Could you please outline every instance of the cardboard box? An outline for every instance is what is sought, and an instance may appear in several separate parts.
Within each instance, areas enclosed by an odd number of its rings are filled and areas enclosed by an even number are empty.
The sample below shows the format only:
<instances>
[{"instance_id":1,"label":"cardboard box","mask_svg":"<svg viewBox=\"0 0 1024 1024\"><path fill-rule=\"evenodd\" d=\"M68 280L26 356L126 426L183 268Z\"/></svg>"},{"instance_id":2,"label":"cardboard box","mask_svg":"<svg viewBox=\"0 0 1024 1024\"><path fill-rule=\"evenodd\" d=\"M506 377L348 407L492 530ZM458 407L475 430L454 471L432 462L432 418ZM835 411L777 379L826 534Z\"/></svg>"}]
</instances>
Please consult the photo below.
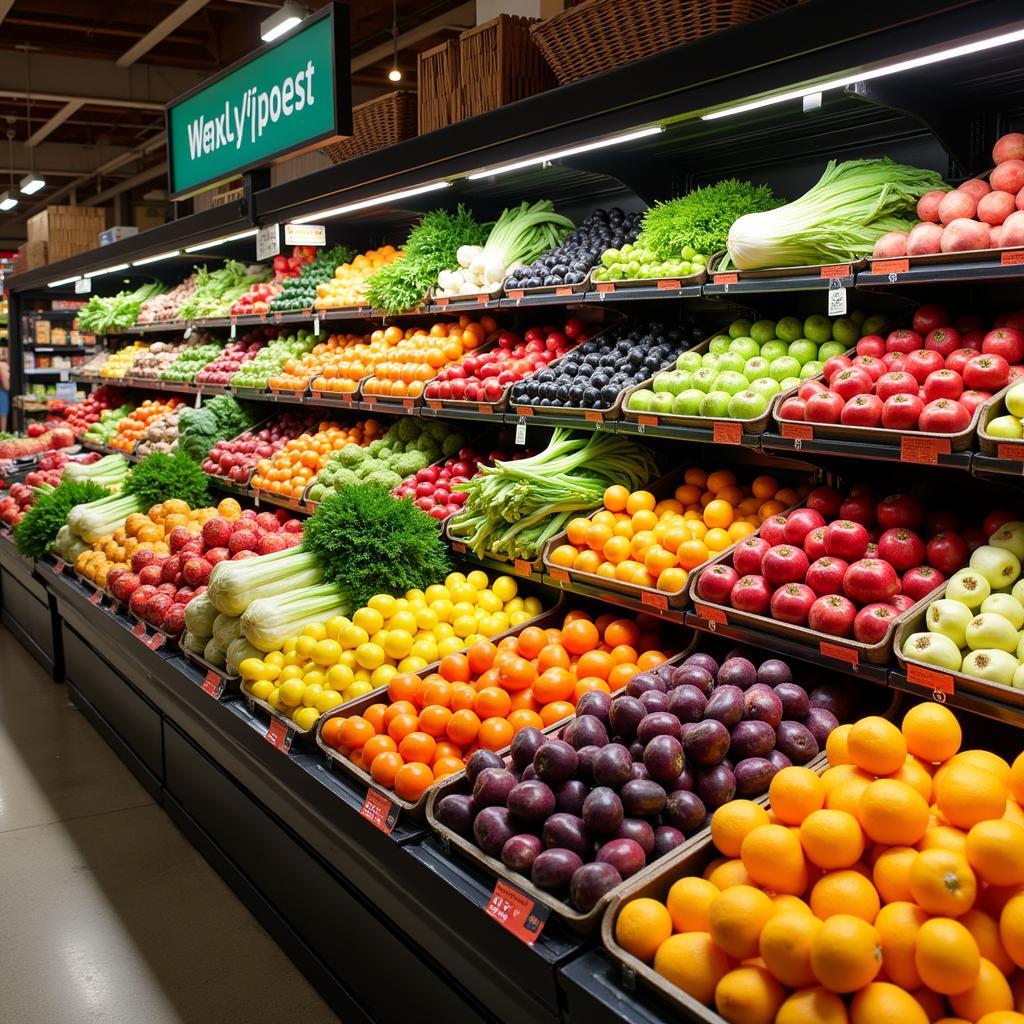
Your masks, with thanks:
<instances>
[{"instance_id":1,"label":"cardboard box","mask_svg":"<svg viewBox=\"0 0 1024 1024\"><path fill-rule=\"evenodd\" d=\"M36 344L45 346L50 344L51 334L51 325L49 320L36 320L34 327L34 339Z\"/></svg>"},{"instance_id":2,"label":"cardboard box","mask_svg":"<svg viewBox=\"0 0 1024 1024\"><path fill-rule=\"evenodd\" d=\"M72 206L51 206L28 219L27 226L29 243L38 242L47 244L47 263L54 263L97 247L97 236L106 228L106 214L103 209Z\"/></svg>"},{"instance_id":3,"label":"cardboard box","mask_svg":"<svg viewBox=\"0 0 1024 1024\"><path fill-rule=\"evenodd\" d=\"M16 261L16 272L23 272L33 270L43 266L48 262L48 244L44 241L29 241L18 248L18 255Z\"/></svg>"},{"instance_id":4,"label":"cardboard box","mask_svg":"<svg viewBox=\"0 0 1024 1024\"><path fill-rule=\"evenodd\" d=\"M139 228L132 226L115 226L100 232L99 237L99 242L100 246L108 245L139 233Z\"/></svg>"}]
</instances>

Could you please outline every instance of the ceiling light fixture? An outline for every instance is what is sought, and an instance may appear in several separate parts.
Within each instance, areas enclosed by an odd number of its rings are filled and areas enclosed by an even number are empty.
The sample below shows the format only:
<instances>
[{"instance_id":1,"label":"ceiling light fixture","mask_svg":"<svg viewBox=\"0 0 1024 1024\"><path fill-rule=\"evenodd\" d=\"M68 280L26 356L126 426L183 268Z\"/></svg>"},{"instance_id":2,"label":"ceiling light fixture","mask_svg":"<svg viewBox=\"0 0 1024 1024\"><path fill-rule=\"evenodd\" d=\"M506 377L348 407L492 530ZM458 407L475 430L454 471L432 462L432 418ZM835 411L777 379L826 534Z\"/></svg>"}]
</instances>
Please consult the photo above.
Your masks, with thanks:
<instances>
[{"instance_id":1,"label":"ceiling light fixture","mask_svg":"<svg viewBox=\"0 0 1024 1024\"><path fill-rule=\"evenodd\" d=\"M300 225L314 223L321 220L379 205L446 188L452 184L448 181L441 181L422 186L352 203L334 208L291 221L292 225Z\"/></svg>"},{"instance_id":2,"label":"ceiling light fixture","mask_svg":"<svg viewBox=\"0 0 1024 1024\"><path fill-rule=\"evenodd\" d=\"M27 46L25 50L26 62L26 144L29 148L30 162L30 172L23 177L20 182L20 190L23 194L32 195L44 188L46 184L45 178L35 172L34 157L35 146L27 145L32 136L31 123L31 90L30 67L30 53Z\"/></svg>"},{"instance_id":3,"label":"ceiling light fixture","mask_svg":"<svg viewBox=\"0 0 1024 1024\"><path fill-rule=\"evenodd\" d=\"M725 108L702 115L702 120L711 120L742 113L821 92L879 78L1017 42L1024 41L1024 28L929 53L890 64L883 65L776 94Z\"/></svg>"},{"instance_id":4,"label":"ceiling light fixture","mask_svg":"<svg viewBox=\"0 0 1024 1024\"><path fill-rule=\"evenodd\" d=\"M473 173L467 176L469 180L477 180L533 166L544 164L562 158L611 146L618 145L660 133L664 130L661 126L653 126L574 147Z\"/></svg>"},{"instance_id":5,"label":"ceiling light fixture","mask_svg":"<svg viewBox=\"0 0 1024 1024\"><path fill-rule=\"evenodd\" d=\"M388 73L388 79L392 82L399 82L402 78L402 73L399 66L398 55L398 25L397 0L393 0L393 22L392 26L393 58L392 67Z\"/></svg>"},{"instance_id":6,"label":"ceiling light fixture","mask_svg":"<svg viewBox=\"0 0 1024 1024\"><path fill-rule=\"evenodd\" d=\"M228 236L191 246L185 248L184 253L191 253L234 241L254 236L257 234L257 229L254 228Z\"/></svg>"},{"instance_id":7,"label":"ceiling light fixture","mask_svg":"<svg viewBox=\"0 0 1024 1024\"><path fill-rule=\"evenodd\" d=\"M10 188L0 195L0 211L6 212L16 207L19 201L14 185L13 158L14 118L9 116L7 120L8 126L6 134L8 142L9 158Z\"/></svg>"},{"instance_id":8,"label":"ceiling light fixture","mask_svg":"<svg viewBox=\"0 0 1024 1024\"><path fill-rule=\"evenodd\" d=\"M262 22L260 27L261 39L267 43L274 41L293 29L305 19L309 12L304 6L292 0L285 0L281 7L273 14Z\"/></svg>"},{"instance_id":9,"label":"ceiling light fixture","mask_svg":"<svg viewBox=\"0 0 1024 1024\"><path fill-rule=\"evenodd\" d=\"M81 275L77 275L75 276L47 283L49 288L54 288L73 283L81 279Z\"/></svg>"},{"instance_id":10,"label":"ceiling light fixture","mask_svg":"<svg viewBox=\"0 0 1024 1024\"><path fill-rule=\"evenodd\" d=\"M96 270L87 272L83 275L86 279L91 278L128 269L131 264L127 262Z\"/></svg>"},{"instance_id":11,"label":"ceiling light fixture","mask_svg":"<svg viewBox=\"0 0 1024 1024\"><path fill-rule=\"evenodd\" d=\"M179 249L174 251L152 256L131 262L133 267L141 266L176 257L180 255Z\"/></svg>"}]
</instances>

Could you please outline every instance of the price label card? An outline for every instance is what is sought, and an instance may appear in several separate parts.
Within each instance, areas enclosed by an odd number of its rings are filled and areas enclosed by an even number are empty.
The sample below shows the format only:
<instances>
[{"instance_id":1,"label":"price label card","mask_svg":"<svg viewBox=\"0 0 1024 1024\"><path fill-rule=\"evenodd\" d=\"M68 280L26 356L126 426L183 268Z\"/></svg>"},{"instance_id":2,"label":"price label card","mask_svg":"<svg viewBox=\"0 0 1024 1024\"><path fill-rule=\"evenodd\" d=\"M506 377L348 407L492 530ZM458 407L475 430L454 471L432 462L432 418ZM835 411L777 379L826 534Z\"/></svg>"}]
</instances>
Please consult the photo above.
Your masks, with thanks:
<instances>
[{"instance_id":1,"label":"price label card","mask_svg":"<svg viewBox=\"0 0 1024 1024\"><path fill-rule=\"evenodd\" d=\"M528 417L533 415L534 411L532 406L517 406L515 411L517 416L522 417Z\"/></svg>"},{"instance_id":2,"label":"price label card","mask_svg":"<svg viewBox=\"0 0 1024 1024\"><path fill-rule=\"evenodd\" d=\"M286 754L290 749L294 734L292 730L283 722L275 718L271 720L266 732L265 738L272 746Z\"/></svg>"},{"instance_id":3,"label":"price label card","mask_svg":"<svg viewBox=\"0 0 1024 1024\"><path fill-rule=\"evenodd\" d=\"M854 649L842 645L824 641L821 641L819 645L820 654L848 664L855 669L859 666L859 653Z\"/></svg>"},{"instance_id":4,"label":"price label card","mask_svg":"<svg viewBox=\"0 0 1024 1024\"><path fill-rule=\"evenodd\" d=\"M319 316L313 316L313 330L314 336L320 336L320 325L321 321Z\"/></svg>"},{"instance_id":5,"label":"price label card","mask_svg":"<svg viewBox=\"0 0 1024 1024\"><path fill-rule=\"evenodd\" d=\"M451 544L453 550L458 553L466 553L467 548L465 544L461 542L457 541L452 541Z\"/></svg>"},{"instance_id":6,"label":"price label card","mask_svg":"<svg viewBox=\"0 0 1024 1024\"><path fill-rule=\"evenodd\" d=\"M102 592L97 590L92 593L89 598L89 603L95 606L99 606L102 602L104 596Z\"/></svg>"},{"instance_id":7,"label":"price label card","mask_svg":"<svg viewBox=\"0 0 1024 1024\"><path fill-rule=\"evenodd\" d=\"M219 699L222 695L226 686L226 680L219 674L209 669L200 688L215 699Z\"/></svg>"},{"instance_id":8,"label":"price label card","mask_svg":"<svg viewBox=\"0 0 1024 1024\"><path fill-rule=\"evenodd\" d=\"M548 908L537 904L525 894L514 887L498 881L489 901L485 908L485 913L522 941L531 945L539 938L549 914Z\"/></svg>"},{"instance_id":9,"label":"price label card","mask_svg":"<svg viewBox=\"0 0 1024 1024\"><path fill-rule=\"evenodd\" d=\"M517 300L524 298L524 291L516 289L517 290L510 290L507 294L509 298Z\"/></svg>"},{"instance_id":10,"label":"price label card","mask_svg":"<svg viewBox=\"0 0 1024 1024\"><path fill-rule=\"evenodd\" d=\"M657 286L658 290L679 290L681 287L681 281L674 279L659 279L657 282Z\"/></svg>"},{"instance_id":11,"label":"price label card","mask_svg":"<svg viewBox=\"0 0 1024 1024\"><path fill-rule=\"evenodd\" d=\"M555 289L554 295L561 297L564 297L572 294L572 288L568 286L558 286Z\"/></svg>"},{"instance_id":12,"label":"price label card","mask_svg":"<svg viewBox=\"0 0 1024 1024\"><path fill-rule=\"evenodd\" d=\"M611 293L615 291L615 287L614 283L608 282L600 282L596 284L596 292L603 294Z\"/></svg>"},{"instance_id":13,"label":"price label card","mask_svg":"<svg viewBox=\"0 0 1024 1024\"><path fill-rule=\"evenodd\" d=\"M202 399L202 395L201 391L197 391L195 398L194 407L195 409L199 409L201 405Z\"/></svg>"},{"instance_id":14,"label":"price label card","mask_svg":"<svg viewBox=\"0 0 1024 1024\"><path fill-rule=\"evenodd\" d=\"M905 259L890 259L886 260L878 260L872 261L871 270L873 274L884 275L895 275L901 273L905 273L909 271L909 260Z\"/></svg>"},{"instance_id":15,"label":"price label card","mask_svg":"<svg viewBox=\"0 0 1024 1024\"><path fill-rule=\"evenodd\" d=\"M153 633L146 638L144 642L147 647L152 651L155 651L163 645L165 638L162 633Z\"/></svg>"},{"instance_id":16,"label":"price label card","mask_svg":"<svg viewBox=\"0 0 1024 1024\"><path fill-rule=\"evenodd\" d=\"M256 243L256 252L257 260L261 261L269 259L279 254L281 250L280 225L276 223L262 226L257 230Z\"/></svg>"},{"instance_id":17,"label":"price label card","mask_svg":"<svg viewBox=\"0 0 1024 1024\"><path fill-rule=\"evenodd\" d=\"M533 572L533 567L530 562L520 559L514 559L514 567L516 572L521 575L530 576Z\"/></svg>"},{"instance_id":18,"label":"price label card","mask_svg":"<svg viewBox=\"0 0 1024 1024\"><path fill-rule=\"evenodd\" d=\"M478 404L477 408L479 413L485 415L491 415L494 411L493 406L486 404Z\"/></svg>"},{"instance_id":19,"label":"price label card","mask_svg":"<svg viewBox=\"0 0 1024 1024\"><path fill-rule=\"evenodd\" d=\"M657 427L659 423L659 419L656 415L640 414L637 418L638 423L642 426L646 426Z\"/></svg>"},{"instance_id":20,"label":"price label card","mask_svg":"<svg viewBox=\"0 0 1024 1024\"><path fill-rule=\"evenodd\" d=\"M1002 443L997 445L997 457L1003 460L1019 462L1024 462L1024 445L1012 443Z\"/></svg>"},{"instance_id":21,"label":"price label card","mask_svg":"<svg viewBox=\"0 0 1024 1024\"><path fill-rule=\"evenodd\" d=\"M948 455L951 451L951 445L948 438L938 438L904 435L901 439L900 459L904 461L918 464L937 465L939 455Z\"/></svg>"},{"instance_id":22,"label":"price label card","mask_svg":"<svg viewBox=\"0 0 1024 1024\"><path fill-rule=\"evenodd\" d=\"M847 311L847 289L840 287L830 287L828 294L827 314L830 316L844 316ZM833 280L833 284L838 283Z\"/></svg>"},{"instance_id":23,"label":"price label card","mask_svg":"<svg viewBox=\"0 0 1024 1024\"><path fill-rule=\"evenodd\" d=\"M641 595L641 600L643 604L661 610L667 610L668 604L666 595L650 591L644 590Z\"/></svg>"},{"instance_id":24,"label":"price label card","mask_svg":"<svg viewBox=\"0 0 1024 1024\"><path fill-rule=\"evenodd\" d=\"M145 640L147 633L147 628L144 622L137 622L132 628L131 633L139 639Z\"/></svg>"},{"instance_id":25,"label":"price label card","mask_svg":"<svg viewBox=\"0 0 1024 1024\"><path fill-rule=\"evenodd\" d=\"M852 273L852 267L849 263L844 265L835 265L825 266L820 269L820 277L831 279L849 277Z\"/></svg>"},{"instance_id":26,"label":"price label card","mask_svg":"<svg viewBox=\"0 0 1024 1024\"><path fill-rule=\"evenodd\" d=\"M951 675L918 665L907 663L907 677L909 682L919 685L936 692L952 695L955 691L954 680Z\"/></svg>"},{"instance_id":27,"label":"price label card","mask_svg":"<svg viewBox=\"0 0 1024 1024\"><path fill-rule=\"evenodd\" d=\"M597 423L604 423L604 416L601 412L593 410L586 410L584 413L584 419L586 422Z\"/></svg>"},{"instance_id":28,"label":"price label card","mask_svg":"<svg viewBox=\"0 0 1024 1024\"><path fill-rule=\"evenodd\" d=\"M713 441L719 444L742 445L742 425L735 422L716 421L713 425Z\"/></svg>"},{"instance_id":29,"label":"price label card","mask_svg":"<svg viewBox=\"0 0 1024 1024\"><path fill-rule=\"evenodd\" d=\"M801 423L781 422L781 435L786 438L802 440L813 440L814 433L812 424Z\"/></svg>"},{"instance_id":30,"label":"price label card","mask_svg":"<svg viewBox=\"0 0 1024 1024\"><path fill-rule=\"evenodd\" d=\"M695 603L694 608L696 614L707 621L719 624L727 624L727 617L725 611L719 608Z\"/></svg>"},{"instance_id":31,"label":"price label card","mask_svg":"<svg viewBox=\"0 0 1024 1024\"><path fill-rule=\"evenodd\" d=\"M1000 262L1002 266L1012 266L1024 264L1024 250L1015 250L1001 253Z\"/></svg>"},{"instance_id":32,"label":"price label card","mask_svg":"<svg viewBox=\"0 0 1024 1024\"><path fill-rule=\"evenodd\" d=\"M231 339L235 339L237 335L237 325L236 321L234 317L232 317L230 322L230 326L229 335Z\"/></svg>"},{"instance_id":33,"label":"price label card","mask_svg":"<svg viewBox=\"0 0 1024 1024\"><path fill-rule=\"evenodd\" d=\"M726 285L739 283L738 273L713 274L713 283L717 285Z\"/></svg>"},{"instance_id":34,"label":"price label card","mask_svg":"<svg viewBox=\"0 0 1024 1024\"><path fill-rule=\"evenodd\" d=\"M390 834L396 826L400 810L387 798L382 794L372 789L368 789L364 802L359 813L385 834Z\"/></svg>"},{"instance_id":35,"label":"price label card","mask_svg":"<svg viewBox=\"0 0 1024 1024\"><path fill-rule=\"evenodd\" d=\"M57 559L52 566L52 570L55 575L59 575L63 573L66 564L62 559Z\"/></svg>"},{"instance_id":36,"label":"price label card","mask_svg":"<svg viewBox=\"0 0 1024 1024\"><path fill-rule=\"evenodd\" d=\"M548 575L554 580L561 583L568 584L570 579L568 573L564 568L550 567L548 570Z\"/></svg>"},{"instance_id":37,"label":"price label card","mask_svg":"<svg viewBox=\"0 0 1024 1024\"><path fill-rule=\"evenodd\" d=\"M524 420L520 420L516 425L514 441L517 446L525 445L526 441L526 436L527 426Z\"/></svg>"}]
</instances>

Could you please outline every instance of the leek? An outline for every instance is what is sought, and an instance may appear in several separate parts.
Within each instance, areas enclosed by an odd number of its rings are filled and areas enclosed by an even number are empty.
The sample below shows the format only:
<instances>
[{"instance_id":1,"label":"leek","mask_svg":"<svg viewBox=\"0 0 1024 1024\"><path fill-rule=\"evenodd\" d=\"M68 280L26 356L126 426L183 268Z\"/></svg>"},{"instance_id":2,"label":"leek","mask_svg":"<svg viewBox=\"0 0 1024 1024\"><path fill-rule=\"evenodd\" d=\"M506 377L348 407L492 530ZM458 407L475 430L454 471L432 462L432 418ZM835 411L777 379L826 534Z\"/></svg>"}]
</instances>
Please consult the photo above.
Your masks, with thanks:
<instances>
[{"instance_id":1,"label":"leek","mask_svg":"<svg viewBox=\"0 0 1024 1024\"><path fill-rule=\"evenodd\" d=\"M128 474L130 466L126 459L121 454L111 454L95 462L88 464L69 462L63 469L60 480L78 482L89 480L112 491L119 490Z\"/></svg>"},{"instance_id":2,"label":"leek","mask_svg":"<svg viewBox=\"0 0 1024 1024\"><path fill-rule=\"evenodd\" d=\"M133 495L122 495L118 494L74 507L68 513L67 524L71 532L88 543L92 544L112 535L124 522L129 515L146 511L141 500Z\"/></svg>"},{"instance_id":3,"label":"leek","mask_svg":"<svg viewBox=\"0 0 1024 1024\"><path fill-rule=\"evenodd\" d=\"M251 602L241 617L242 631L246 640L261 652L269 652L281 649L288 638L297 635L311 623L349 614L352 606L341 589L333 584L321 584L294 591L287 596L261 597ZM247 560L256 563L258 559Z\"/></svg>"},{"instance_id":4,"label":"leek","mask_svg":"<svg viewBox=\"0 0 1024 1024\"><path fill-rule=\"evenodd\" d=\"M217 611L228 616L241 616L251 603L259 599L277 598L297 589L320 583L323 576L316 555L300 546L254 558L237 561L225 560L216 564L210 575L207 597Z\"/></svg>"},{"instance_id":5,"label":"leek","mask_svg":"<svg viewBox=\"0 0 1024 1024\"><path fill-rule=\"evenodd\" d=\"M819 181L805 194L793 202L768 211L743 215L732 224L728 236L728 259L739 270L844 262L869 256L877 240L890 231L909 231L916 221L916 200L929 191L949 188L935 172L896 163L887 158L840 162L830 161Z\"/></svg>"}]
</instances>

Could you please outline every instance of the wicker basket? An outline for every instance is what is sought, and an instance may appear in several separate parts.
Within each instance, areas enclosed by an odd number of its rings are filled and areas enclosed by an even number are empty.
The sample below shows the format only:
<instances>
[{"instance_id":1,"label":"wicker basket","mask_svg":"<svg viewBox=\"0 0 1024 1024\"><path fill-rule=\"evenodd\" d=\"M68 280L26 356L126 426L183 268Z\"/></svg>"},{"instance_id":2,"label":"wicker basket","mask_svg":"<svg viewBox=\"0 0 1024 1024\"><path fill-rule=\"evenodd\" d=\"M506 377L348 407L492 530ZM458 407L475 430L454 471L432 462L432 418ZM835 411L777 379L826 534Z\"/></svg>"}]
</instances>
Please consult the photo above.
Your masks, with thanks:
<instances>
[{"instance_id":1,"label":"wicker basket","mask_svg":"<svg viewBox=\"0 0 1024 1024\"><path fill-rule=\"evenodd\" d=\"M353 132L351 137L324 147L322 151L333 163L337 164L413 137L417 134L417 120L416 94L408 91L394 91L353 107Z\"/></svg>"},{"instance_id":2,"label":"wicker basket","mask_svg":"<svg viewBox=\"0 0 1024 1024\"><path fill-rule=\"evenodd\" d=\"M619 0L586 0L555 16L532 26L531 35L561 84L577 81L719 31L743 24L792 5L795 0L647 0L637 3L623 3Z\"/></svg>"},{"instance_id":3,"label":"wicker basket","mask_svg":"<svg viewBox=\"0 0 1024 1024\"><path fill-rule=\"evenodd\" d=\"M422 134L442 128L459 120L461 116L459 101L459 44L457 39L452 39L432 49L418 54L417 65L418 131Z\"/></svg>"}]
</instances>

